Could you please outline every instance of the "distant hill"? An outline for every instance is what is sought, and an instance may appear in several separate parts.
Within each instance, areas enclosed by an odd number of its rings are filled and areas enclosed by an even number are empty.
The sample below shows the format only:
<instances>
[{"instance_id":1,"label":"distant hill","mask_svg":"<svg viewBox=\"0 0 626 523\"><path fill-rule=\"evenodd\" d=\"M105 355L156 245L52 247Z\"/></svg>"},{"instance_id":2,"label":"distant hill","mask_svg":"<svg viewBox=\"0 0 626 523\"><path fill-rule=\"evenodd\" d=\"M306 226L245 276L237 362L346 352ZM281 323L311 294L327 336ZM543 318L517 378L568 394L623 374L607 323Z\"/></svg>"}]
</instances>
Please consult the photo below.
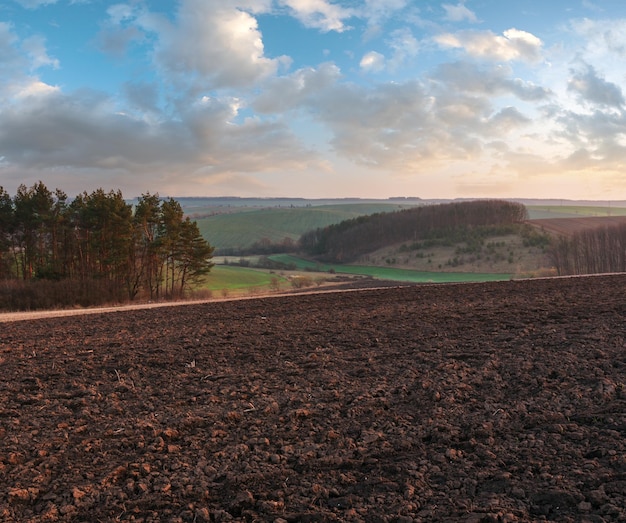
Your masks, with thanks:
<instances>
[{"instance_id":1,"label":"distant hill","mask_svg":"<svg viewBox=\"0 0 626 523\"><path fill-rule=\"evenodd\" d=\"M302 198L252 198L232 197L177 197L186 215L196 221L202 234L216 249L215 255L234 254L246 254L259 250L254 247L270 245L277 248L286 241L295 242L307 231L326 227L349 219L372 214L396 211L415 207L489 200L463 199L425 199L417 197L397 197L385 199L345 198L312 199ZM519 199L505 200L526 205L530 219L564 218L587 216L614 216L626 214L626 201L582 201L551 199Z\"/></svg>"},{"instance_id":2,"label":"distant hill","mask_svg":"<svg viewBox=\"0 0 626 523\"><path fill-rule=\"evenodd\" d=\"M435 238L445 238L451 241L457 241L463 237L470 237L472 232L479 228L499 229L524 222L528 216L526 208L522 204L501 200L482 200L415 207L391 213L382 213L355 218L307 232L300 239L300 248L307 254L324 261L345 263L354 261L366 254L400 242L418 242Z\"/></svg>"},{"instance_id":3,"label":"distant hill","mask_svg":"<svg viewBox=\"0 0 626 523\"><path fill-rule=\"evenodd\" d=\"M377 213L390 212L408 208L407 204L380 201L369 203L358 202L316 206L308 205L261 208L252 208L247 206L218 208L208 215L196 215L195 219L202 234L216 249L216 255L244 253L255 245L260 246L271 244L287 245L291 242L295 244L303 233L310 230L324 227L357 217ZM203 212L207 214L207 208L203 208Z\"/></svg>"}]
</instances>

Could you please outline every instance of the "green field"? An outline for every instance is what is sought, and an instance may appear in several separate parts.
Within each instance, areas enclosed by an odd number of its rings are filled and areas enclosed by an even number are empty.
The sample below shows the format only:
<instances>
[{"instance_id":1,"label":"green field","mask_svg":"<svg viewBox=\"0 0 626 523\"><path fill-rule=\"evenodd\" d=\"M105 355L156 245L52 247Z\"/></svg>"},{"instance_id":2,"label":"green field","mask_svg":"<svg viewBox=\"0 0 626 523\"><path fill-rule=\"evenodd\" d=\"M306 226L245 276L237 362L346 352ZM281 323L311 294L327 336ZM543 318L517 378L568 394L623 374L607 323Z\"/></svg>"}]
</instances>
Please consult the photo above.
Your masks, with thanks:
<instances>
[{"instance_id":1,"label":"green field","mask_svg":"<svg viewBox=\"0 0 626 523\"><path fill-rule=\"evenodd\" d=\"M621 207L599 206L552 205L534 205L527 207L529 215L529 219L568 218L573 218L601 216L626 216L626 208Z\"/></svg>"},{"instance_id":2,"label":"green field","mask_svg":"<svg viewBox=\"0 0 626 523\"><path fill-rule=\"evenodd\" d=\"M297 241L304 232L323 227L356 217L381 212L389 212L407 207L407 205L387 203L353 203L305 207L252 209L248 208L227 210L219 214L195 219L202 235L219 251L221 249L246 248L266 238L273 243L281 243L286 238Z\"/></svg>"},{"instance_id":3,"label":"green field","mask_svg":"<svg viewBox=\"0 0 626 523\"><path fill-rule=\"evenodd\" d=\"M284 263L293 264L300 270L309 270L319 272L326 272L333 271L338 274L344 274L370 276L377 279L404 282L425 283L429 282L438 283L465 282L498 281L511 279L512 274L468 273L438 272L415 271L407 269L398 269L383 267L331 264L321 264L293 256L284 254L269 256L272 260Z\"/></svg>"},{"instance_id":4,"label":"green field","mask_svg":"<svg viewBox=\"0 0 626 523\"><path fill-rule=\"evenodd\" d=\"M216 265L212 269L201 288L213 291L232 290L248 290L256 288L269 288L273 278L278 278L282 286L288 281L280 275L270 273L266 270L245 268L232 266Z\"/></svg>"}]
</instances>

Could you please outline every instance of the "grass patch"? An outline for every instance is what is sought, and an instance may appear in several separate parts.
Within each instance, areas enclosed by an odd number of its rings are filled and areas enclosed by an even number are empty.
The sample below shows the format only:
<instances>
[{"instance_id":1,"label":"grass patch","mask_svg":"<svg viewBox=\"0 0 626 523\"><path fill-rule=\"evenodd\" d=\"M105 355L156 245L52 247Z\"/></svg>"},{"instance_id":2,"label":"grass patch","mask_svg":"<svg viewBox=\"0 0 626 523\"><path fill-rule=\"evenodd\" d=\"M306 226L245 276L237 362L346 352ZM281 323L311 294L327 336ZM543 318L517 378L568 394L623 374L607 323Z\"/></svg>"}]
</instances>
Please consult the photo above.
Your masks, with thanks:
<instances>
[{"instance_id":1,"label":"grass patch","mask_svg":"<svg viewBox=\"0 0 626 523\"><path fill-rule=\"evenodd\" d=\"M322 264L289 255L284 254L270 256L271 259L285 263L294 263L299 270L307 270L321 272L334 272L339 274L362 275L379 279L403 282L425 283L429 282L440 283L498 281L511 279L512 274L474 273L432 272L371 266L328 264Z\"/></svg>"},{"instance_id":2,"label":"grass patch","mask_svg":"<svg viewBox=\"0 0 626 523\"><path fill-rule=\"evenodd\" d=\"M225 289L230 291L267 288L271 288L273 280L278 279L281 285L286 285L287 279L277 274L270 273L269 271L241 267L216 265L211 270L202 288L214 291L221 291Z\"/></svg>"}]
</instances>

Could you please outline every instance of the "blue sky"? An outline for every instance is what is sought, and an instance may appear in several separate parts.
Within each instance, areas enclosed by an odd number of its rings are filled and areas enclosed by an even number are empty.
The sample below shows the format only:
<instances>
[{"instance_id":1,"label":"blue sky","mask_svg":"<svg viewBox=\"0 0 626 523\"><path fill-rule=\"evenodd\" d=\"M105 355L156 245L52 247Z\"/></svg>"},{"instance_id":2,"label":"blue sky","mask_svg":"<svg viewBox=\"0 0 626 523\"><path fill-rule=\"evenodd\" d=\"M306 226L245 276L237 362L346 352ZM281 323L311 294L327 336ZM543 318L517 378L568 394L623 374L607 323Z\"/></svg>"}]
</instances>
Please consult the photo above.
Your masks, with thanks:
<instances>
[{"instance_id":1,"label":"blue sky","mask_svg":"<svg viewBox=\"0 0 626 523\"><path fill-rule=\"evenodd\" d=\"M172 0L113 2L101 0L4 0L0 5L0 185L13 195L21 182L29 186L40 180L71 195L99 188L121 190L128 198L148 191L173 196L239 196L362 197L419 196L424 198L515 197L626 200L626 3L621 0L566 0L507 2L500 0Z\"/></svg>"}]
</instances>

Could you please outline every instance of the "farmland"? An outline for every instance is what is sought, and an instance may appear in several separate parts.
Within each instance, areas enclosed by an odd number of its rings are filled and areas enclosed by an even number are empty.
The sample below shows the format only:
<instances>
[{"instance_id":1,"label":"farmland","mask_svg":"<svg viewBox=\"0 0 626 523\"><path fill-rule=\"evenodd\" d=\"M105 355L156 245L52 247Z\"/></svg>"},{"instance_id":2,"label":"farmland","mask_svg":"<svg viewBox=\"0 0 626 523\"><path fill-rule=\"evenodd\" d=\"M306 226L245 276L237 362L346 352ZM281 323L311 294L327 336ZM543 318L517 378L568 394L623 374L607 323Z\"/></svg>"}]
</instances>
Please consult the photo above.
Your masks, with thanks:
<instances>
[{"instance_id":1,"label":"farmland","mask_svg":"<svg viewBox=\"0 0 626 523\"><path fill-rule=\"evenodd\" d=\"M463 254L467 249L463 244L435 245L415 250L409 243L393 245L368 254L352 265L330 265L283 254L271 255L271 259L284 263L295 264L298 270L314 271L320 274L315 278L329 278L328 273L367 275L374 278L418 282L483 281L554 274L544 247L526 245L527 241L518 234L490 236L486 241L481 253ZM211 223L212 233L219 244L230 248L257 243L264 239L279 243L286 237L295 240L303 231L328 225L358 215L406 208L407 203L371 202L345 202L340 204L324 201L319 206L313 201L276 201L264 202L273 207L259 208L260 202L255 200L250 202L239 202L240 206L214 206L209 209L219 214L200 219L201 228ZM592 205L588 203L584 205L528 205L530 222L538 231L557 233L621 221L626 212L624 207ZM214 270L216 274L209 277L210 287L214 291L228 287L230 283L221 281L219 264ZM241 286L236 282L237 272L229 271L233 287L262 288L246 282ZM202 215L201 202L187 209ZM215 261L220 264L225 258L217 256ZM232 263L238 259L230 257Z\"/></svg>"},{"instance_id":2,"label":"farmland","mask_svg":"<svg viewBox=\"0 0 626 523\"><path fill-rule=\"evenodd\" d=\"M618 216L608 216L557 218L537 219L530 222L532 226L542 231L557 235L570 236L575 232L597 228L610 227L626 223L626 215L620 215Z\"/></svg>"},{"instance_id":3,"label":"farmland","mask_svg":"<svg viewBox=\"0 0 626 523\"><path fill-rule=\"evenodd\" d=\"M7 488L0 490L0 518L4 521L54 522L87 521L339 521L422 522L621 521L626 519L624 385L626 381L624 276L610 276L421 286L211 303L100 314L5 323L0 333L0 396L0 478Z\"/></svg>"}]
</instances>

